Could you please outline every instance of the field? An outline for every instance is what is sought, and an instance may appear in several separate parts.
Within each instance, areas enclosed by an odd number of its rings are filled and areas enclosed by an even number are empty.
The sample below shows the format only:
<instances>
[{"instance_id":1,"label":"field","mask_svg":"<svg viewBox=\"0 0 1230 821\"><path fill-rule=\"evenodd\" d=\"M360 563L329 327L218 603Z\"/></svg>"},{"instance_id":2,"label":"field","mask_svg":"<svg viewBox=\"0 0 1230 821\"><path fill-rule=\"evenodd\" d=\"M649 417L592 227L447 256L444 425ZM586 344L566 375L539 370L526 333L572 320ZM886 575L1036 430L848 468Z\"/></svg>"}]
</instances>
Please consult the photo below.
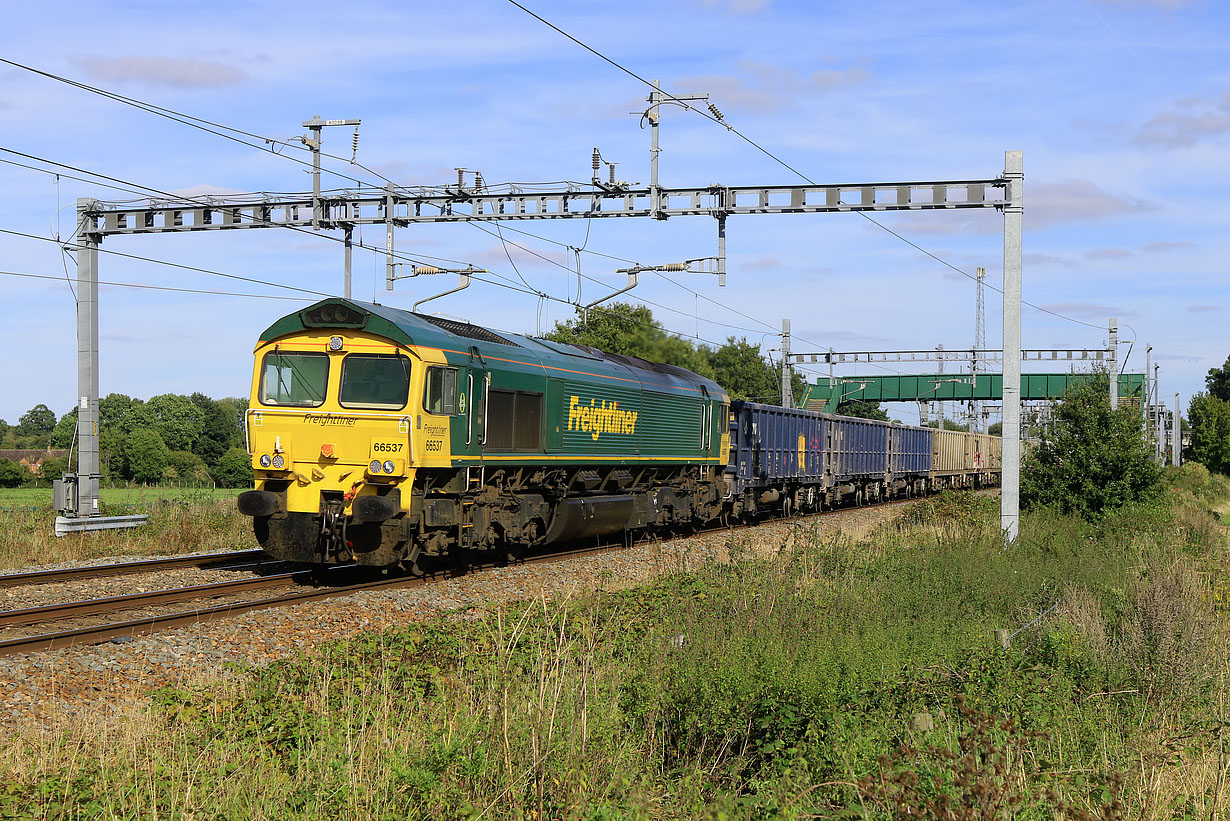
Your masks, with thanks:
<instances>
[{"instance_id":1,"label":"field","mask_svg":"<svg viewBox=\"0 0 1230 821\"><path fill-rule=\"evenodd\" d=\"M1226 485L1196 471L1172 477L1174 487L1159 504L1119 511L1096 525L1044 510L1024 516L1017 545L1003 549L995 500L962 494L939 496L861 539L823 538L803 525L766 559L733 537L734 560L671 575L650 587L464 613L386 633L355 636L297 660L241 672L222 684L152 692L148 709L86 728L73 725L21 736L0 758L0 810L31 817L474 818L894 818L991 818L1206 819L1227 817L1229 756L1224 742L1230 674L1227 640L1230 582L1227 528L1211 511L1227 504ZM995 631L1011 632L1006 648Z\"/></svg>"},{"instance_id":2,"label":"field","mask_svg":"<svg viewBox=\"0 0 1230 821\"><path fill-rule=\"evenodd\" d=\"M190 552L250 549L258 546L251 532L251 520L240 515L235 507L236 489L136 487L132 488L102 488L101 508L104 515L147 514L151 517L145 525L132 529L73 534L60 538L54 536L55 511L51 508L51 490L44 488L0 489L0 568L22 567L109 556L171 555Z\"/></svg>"},{"instance_id":3,"label":"field","mask_svg":"<svg viewBox=\"0 0 1230 821\"><path fill-rule=\"evenodd\" d=\"M144 503L154 503L167 500L205 497L223 499L233 499L242 489L210 488L186 488L147 486L132 487L103 487L100 492L103 506L112 507L127 507ZM0 488L0 510L22 507L41 507L50 511L52 502L52 492L50 488Z\"/></svg>"}]
</instances>

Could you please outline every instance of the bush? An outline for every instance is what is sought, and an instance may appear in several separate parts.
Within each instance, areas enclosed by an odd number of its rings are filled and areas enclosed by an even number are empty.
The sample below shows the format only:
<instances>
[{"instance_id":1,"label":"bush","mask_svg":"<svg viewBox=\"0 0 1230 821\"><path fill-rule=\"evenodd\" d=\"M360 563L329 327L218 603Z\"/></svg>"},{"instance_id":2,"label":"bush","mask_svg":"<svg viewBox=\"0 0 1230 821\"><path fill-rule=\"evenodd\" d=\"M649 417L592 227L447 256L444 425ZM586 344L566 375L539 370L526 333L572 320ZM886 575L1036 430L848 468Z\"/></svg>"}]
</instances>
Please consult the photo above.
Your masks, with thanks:
<instances>
[{"instance_id":1,"label":"bush","mask_svg":"<svg viewBox=\"0 0 1230 821\"><path fill-rule=\"evenodd\" d=\"M231 448L221 458L213 471L213 477L221 486L229 488L251 486L254 478L249 455L243 448Z\"/></svg>"},{"instance_id":2,"label":"bush","mask_svg":"<svg viewBox=\"0 0 1230 821\"><path fill-rule=\"evenodd\" d=\"M18 463L5 459L0 458L0 487L10 488L17 487L28 482L31 477L30 472Z\"/></svg>"},{"instance_id":3,"label":"bush","mask_svg":"<svg viewBox=\"0 0 1230 821\"><path fill-rule=\"evenodd\" d=\"M124 449L127 465L133 479L143 483L157 483L162 479L163 473L168 465L169 451L161 437L155 429L147 427L134 429L124 444Z\"/></svg>"},{"instance_id":4,"label":"bush","mask_svg":"<svg viewBox=\"0 0 1230 821\"><path fill-rule=\"evenodd\" d=\"M1215 396L1201 392L1193 396L1189 405L1188 416L1191 427L1192 445L1185 455L1188 459L1204 464L1210 471L1225 474L1230 472L1230 403Z\"/></svg>"},{"instance_id":5,"label":"bush","mask_svg":"<svg viewBox=\"0 0 1230 821\"><path fill-rule=\"evenodd\" d=\"M178 450L169 452L168 461L168 470L174 470L173 480L185 484L211 484L213 480L206 467L204 460L198 455L189 451Z\"/></svg>"},{"instance_id":6,"label":"bush","mask_svg":"<svg viewBox=\"0 0 1230 821\"><path fill-rule=\"evenodd\" d=\"M1108 397L1109 377L1100 373L1093 379L1074 385L1056 406L1054 422L1042 433L1038 446L1027 451L1021 478L1021 500L1024 507L1054 506L1065 512L1075 512L1088 520L1098 519L1111 509L1157 498L1161 487L1161 468L1153 461L1153 450L1146 441L1138 412L1125 405L1111 411Z\"/></svg>"}]
</instances>

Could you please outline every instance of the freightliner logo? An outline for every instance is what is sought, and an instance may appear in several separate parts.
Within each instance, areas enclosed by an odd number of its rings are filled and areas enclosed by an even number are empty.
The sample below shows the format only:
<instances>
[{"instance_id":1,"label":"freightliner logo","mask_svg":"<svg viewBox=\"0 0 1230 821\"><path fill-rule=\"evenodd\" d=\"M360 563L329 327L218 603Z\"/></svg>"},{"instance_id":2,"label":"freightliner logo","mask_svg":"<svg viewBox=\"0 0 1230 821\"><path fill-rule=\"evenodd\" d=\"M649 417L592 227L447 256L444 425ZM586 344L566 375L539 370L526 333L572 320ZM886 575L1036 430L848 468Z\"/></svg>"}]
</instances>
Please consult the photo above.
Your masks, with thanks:
<instances>
[{"instance_id":1,"label":"freightliner logo","mask_svg":"<svg viewBox=\"0 0 1230 821\"><path fill-rule=\"evenodd\" d=\"M580 398L574 395L570 399L568 415L568 431L576 430L590 433L592 439L596 441L602 433L611 433L634 434L638 412L620 410L618 401L608 402L604 399L599 406L594 399L590 399L588 406L580 404Z\"/></svg>"}]
</instances>

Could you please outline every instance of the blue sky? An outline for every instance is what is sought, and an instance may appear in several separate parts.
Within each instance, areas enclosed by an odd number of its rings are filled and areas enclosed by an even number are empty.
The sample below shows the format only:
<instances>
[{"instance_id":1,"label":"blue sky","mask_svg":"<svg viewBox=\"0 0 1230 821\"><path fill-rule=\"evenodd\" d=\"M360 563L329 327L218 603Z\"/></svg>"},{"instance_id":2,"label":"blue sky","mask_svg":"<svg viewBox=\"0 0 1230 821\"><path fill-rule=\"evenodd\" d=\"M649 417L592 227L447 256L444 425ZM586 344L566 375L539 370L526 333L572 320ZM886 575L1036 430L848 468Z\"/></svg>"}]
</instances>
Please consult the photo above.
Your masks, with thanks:
<instances>
[{"instance_id":1,"label":"blue sky","mask_svg":"<svg viewBox=\"0 0 1230 821\"><path fill-rule=\"evenodd\" d=\"M677 94L708 92L729 123L814 181L838 183L986 178L1001 174L1005 149L1025 152L1025 299L1096 328L1025 309L1024 347L1100 347L1108 317L1118 316L1124 339L1136 339L1127 370L1143 370L1144 343L1152 343L1166 401L1203 389L1203 375L1230 355L1227 309L1230 64L1225 59L1230 14L1221 3L1179 0L1016 3L872 3L763 0L525 0L525 5L625 67ZM647 88L503 0L438 3L42 3L10 8L0 45L3 58L273 139L292 139L310 116L362 118L358 162L404 185L455 182L455 166L481 170L487 183L588 180L595 145L629 183L649 180L649 133L637 126ZM720 290L713 277L672 275L689 290L648 274L630 295L650 301L656 317L672 331L718 342L733 334L775 348L782 318L792 319L795 351L969 348L974 334L974 283L854 214L731 217L728 223L729 284ZM192 193L310 190L303 166L12 67L0 66L0 146L162 190ZM105 286L101 290L101 391L144 397L169 392L245 395L258 331L303 303L276 299L195 295ZM38 401L63 414L76 396L74 301L65 282L0 276L0 343L8 353L0 416L11 423ZM341 244L288 230L107 238L103 248L337 294L343 285ZM713 123L677 107L663 112L661 182L669 186L799 184L798 176ZM466 261L564 300L577 297L571 255L558 244L505 231L553 265L470 225L420 225L397 231L399 252ZM517 222L510 227L645 265L713 255L717 244L713 219L691 216L662 222L628 219ZM126 199L134 196L0 162L0 228L46 237L71 235L75 198ZM1002 266L1002 219L994 212L882 215L879 221L965 272L983 265L998 285ZM478 283L430 308L490 327L534 333L574 315L570 305ZM293 293L102 254L101 280L287 297ZM452 284L440 278L405 281L388 294L376 254L355 249L355 297L404 307ZM0 270L62 277L73 266L52 243L0 234ZM586 253L581 271L617 289L626 263ZM987 294L987 337L998 348L1002 301ZM326 151L349 157L350 130L326 130ZM585 281L581 301L597 299L605 286ZM359 169L331 160L330 167L379 184ZM363 244L383 247L382 231L365 229ZM49 166L0 151L0 159Z\"/></svg>"}]
</instances>

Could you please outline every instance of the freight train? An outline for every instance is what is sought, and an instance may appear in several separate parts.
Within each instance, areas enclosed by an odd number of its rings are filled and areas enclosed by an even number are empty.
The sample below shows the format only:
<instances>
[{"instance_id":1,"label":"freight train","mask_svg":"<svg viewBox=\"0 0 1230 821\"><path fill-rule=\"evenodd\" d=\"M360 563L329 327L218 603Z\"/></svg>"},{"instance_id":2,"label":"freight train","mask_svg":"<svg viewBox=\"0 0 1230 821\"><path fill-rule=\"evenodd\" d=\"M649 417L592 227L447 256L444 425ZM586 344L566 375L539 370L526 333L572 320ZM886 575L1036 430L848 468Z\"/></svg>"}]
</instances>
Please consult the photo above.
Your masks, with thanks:
<instances>
[{"instance_id":1,"label":"freight train","mask_svg":"<svg viewBox=\"0 0 1230 821\"><path fill-rule=\"evenodd\" d=\"M246 427L256 486L238 497L239 511L252 517L257 538L268 554L291 561L428 569L449 564L465 566L482 550L513 560L527 548L628 531L678 532L711 522L815 510L999 482L999 438L831 415L730 399L721 385L682 368L378 305L331 297L278 320L258 338Z\"/></svg>"}]
</instances>

